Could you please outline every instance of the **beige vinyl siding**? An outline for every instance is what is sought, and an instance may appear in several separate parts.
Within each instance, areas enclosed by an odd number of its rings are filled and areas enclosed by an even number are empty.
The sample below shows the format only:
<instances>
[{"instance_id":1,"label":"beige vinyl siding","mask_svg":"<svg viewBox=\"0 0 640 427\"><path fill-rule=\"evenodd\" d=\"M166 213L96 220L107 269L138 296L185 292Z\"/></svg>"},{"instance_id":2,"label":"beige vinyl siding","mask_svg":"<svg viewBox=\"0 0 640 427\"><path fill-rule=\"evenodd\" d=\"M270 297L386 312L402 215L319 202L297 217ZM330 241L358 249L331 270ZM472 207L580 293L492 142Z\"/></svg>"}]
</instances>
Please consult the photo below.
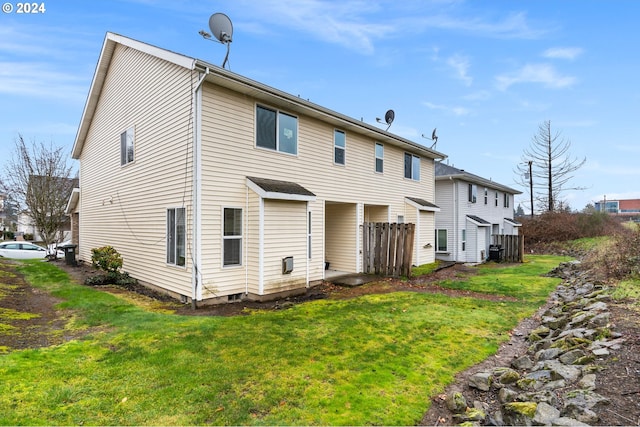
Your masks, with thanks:
<instances>
[{"instance_id":1,"label":"beige vinyl siding","mask_svg":"<svg viewBox=\"0 0 640 427\"><path fill-rule=\"evenodd\" d=\"M356 239L360 239L359 227L356 223L357 205L344 203L325 203L325 210L326 217L325 226L325 260L330 263L330 269L335 270L349 272L357 272L357 256L355 243Z\"/></svg>"},{"instance_id":2,"label":"beige vinyl siding","mask_svg":"<svg viewBox=\"0 0 640 427\"><path fill-rule=\"evenodd\" d=\"M295 201L265 200L264 231L264 236L266 244L264 250L264 294L274 293L306 286L307 246L307 208L305 202ZM294 258L294 270L289 274L282 274L282 259L290 256Z\"/></svg>"},{"instance_id":3,"label":"beige vinyl siding","mask_svg":"<svg viewBox=\"0 0 640 427\"><path fill-rule=\"evenodd\" d=\"M364 208L364 222L396 222L398 217L389 218L389 206L378 206L366 205Z\"/></svg>"},{"instance_id":4,"label":"beige vinyl siding","mask_svg":"<svg viewBox=\"0 0 640 427\"><path fill-rule=\"evenodd\" d=\"M124 262L123 269L135 277L183 295L191 295L191 207L192 170L191 121L191 88L192 78L189 71L138 51L118 45L115 50L99 103L92 120L80 158L81 166L80 174L82 187L79 258L90 262L92 248L111 244L122 254ZM186 206L187 224L187 267L166 266L166 209ZM120 166L120 134L130 127L135 127L134 162Z\"/></svg>"},{"instance_id":5,"label":"beige vinyl siding","mask_svg":"<svg viewBox=\"0 0 640 427\"><path fill-rule=\"evenodd\" d=\"M292 155L255 147L255 119L256 101L250 97L238 95L230 90L206 82L203 86L202 138L203 144L202 155L203 209L203 236L219 235L219 219L213 218L220 206L245 204L246 176L252 176L296 182L315 194L318 201L311 204L314 215L313 222L332 222L331 211L337 209L333 202L349 203L351 219L337 228L349 229L348 234L338 234L335 229L325 231L323 226L313 226L313 266L310 270L310 281L322 279L323 260L317 260L322 255L332 263L331 268L343 267L348 271L357 271L357 246L361 237L357 231L356 218L356 205L380 206L374 215L377 220L387 221L390 213L393 218L404 212L404 197L410 196L433 200L434 194L433 175L434 167L433 160L421 158L421 181L417 182L403 178L404 151L385 143L384 174L375 173L375 140L341 128L346 133L348 158L345 166L334 167L334 131L336 127L269 103L258 103L298 117L298 155ZM218 283L218 287L226 290L239 289L244 282L244 275L224 270L220 266L219 242L205 238L203 240L203 259L208 261L202 267L203 274ZM326 201L323 218L318 218L316 204L322 201ZM340 253L334 253L336 264L328 257L339 247Z\"/></svg>"}]
</instances>

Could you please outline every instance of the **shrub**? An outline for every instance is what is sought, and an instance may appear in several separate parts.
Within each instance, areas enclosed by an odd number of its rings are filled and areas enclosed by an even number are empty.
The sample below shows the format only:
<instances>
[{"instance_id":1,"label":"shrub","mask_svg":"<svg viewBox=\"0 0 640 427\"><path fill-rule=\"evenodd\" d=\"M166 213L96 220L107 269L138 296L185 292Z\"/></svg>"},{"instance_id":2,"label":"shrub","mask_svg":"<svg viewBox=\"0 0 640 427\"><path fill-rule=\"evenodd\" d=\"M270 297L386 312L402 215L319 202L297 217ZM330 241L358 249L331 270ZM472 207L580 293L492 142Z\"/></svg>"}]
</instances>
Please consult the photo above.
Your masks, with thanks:
<instances>
[{"instance_id":1,"label":"shrub","mask_svg":"<svg viewBox=\"0 0 640 427\"><path fill-rule=\"evenodd\" d=\"M617 279L636 278L640 277L640 227L627 228L615 234L609 244L601 246L598 250L592 251L586 260L588 266L595 270L606 278Z\"/></svg>"},{"instance_id":2,"label":"shrub","mask_svg":"<svg viewBox=\"0 0 640 427\"><path fill-rule=\"evenodd\" d=\"M533 218L523 219L521 232L525 237L525 244L529 245L533 245L541 243L562 242L588 237L594 237L614 234L621 229L621 225L615 218L602 212L586 213L552 212L547 212Z\"/></svg>"},{"instance_id":3,"label":"shrub","mask_svg":"<svg viewBox=\"0 0 640 427\"><path fill-rule=\"evenodd\" d=\"M123 264L123 261L121 256L113 246L106 246L98 248L92 248L92 265L101 270L111 273L118 273Z\"/></svg>"},{"instance_id":4,"label":"shrub","mask_svg":"<svg viewBox=\"0 0 640 427\"><path fill-rule=\"evenodd\" d=\"M24 240L29 241L33 241L34 239L34 235L30 233L25 233L23 236Z\"/></svg>"}]
</instances>

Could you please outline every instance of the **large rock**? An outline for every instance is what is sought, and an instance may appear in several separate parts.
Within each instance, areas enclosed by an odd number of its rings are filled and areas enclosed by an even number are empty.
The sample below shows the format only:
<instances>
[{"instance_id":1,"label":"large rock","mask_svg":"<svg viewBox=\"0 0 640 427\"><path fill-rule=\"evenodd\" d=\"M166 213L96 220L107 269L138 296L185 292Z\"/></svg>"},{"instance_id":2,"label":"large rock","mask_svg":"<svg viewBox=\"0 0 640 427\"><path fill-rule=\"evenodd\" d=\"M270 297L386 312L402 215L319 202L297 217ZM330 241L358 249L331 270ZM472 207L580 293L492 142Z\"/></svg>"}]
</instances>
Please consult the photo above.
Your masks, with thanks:
<instances>
[{"instance_id":1,"label":"large rock","mask_svg":"<svg viewBox=\"0 0 640 427\"><path fill-rule=\"evenodd\" d=\"M487 391L490 389L492 381L492 374L489 372L479 372L469 377L469 385L470 387L478 389L482 391Z\"/></svg>"},{"instance_id":2,"label":"large rock","mask_svg":"<svg viewBox=\"0 0 640 427\"><path fill-rule=\"evenodd\" d=\"M560 411L554 407L546 403L542 402L537 404L536 410L533 419L533 423L536 425L551 425L553 420L560 417Z\"/></svg>"}]
</instances>

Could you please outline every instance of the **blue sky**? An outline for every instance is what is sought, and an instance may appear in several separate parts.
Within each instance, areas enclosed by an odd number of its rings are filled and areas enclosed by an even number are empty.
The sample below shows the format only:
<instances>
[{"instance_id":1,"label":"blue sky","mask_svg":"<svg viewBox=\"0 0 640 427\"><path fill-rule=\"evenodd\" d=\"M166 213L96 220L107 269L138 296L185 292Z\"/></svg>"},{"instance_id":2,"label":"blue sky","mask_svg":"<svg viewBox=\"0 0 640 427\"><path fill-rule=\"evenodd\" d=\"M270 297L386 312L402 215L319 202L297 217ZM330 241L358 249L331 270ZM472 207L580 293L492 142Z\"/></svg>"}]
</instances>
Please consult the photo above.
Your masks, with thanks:
<instances>
[{"instance_id":1,"label":"blue sky","mask_svg":"<svg viewBox=\"0 0 640 427\"><path fill-rule=\"evenodd\" d=\"M572 157L587 159L585 165L573 175L572 185L587 188L561 194L573 209L582 209L587 203L603 199L640 198L640 56L638 52L640 2L633 0L602 1L576 0L465 1L461 0L404 1L368 0L237 0L231 1L115 0L70 1L54 0L44 2L45 13L17 14L18 2L8 2L14 11L0 13L0 150L4 159L12 152L14 140L20 132L27 140L46 141L71 149L106 31L110 31L222 66L225 46L204 40L197 31L208 28L208 16L217 11L230 16L234 29L228 68L237 73L374 125L391 108L396 117L389 131L428 146L433 143L425 138L437 127L437 150L447 154L449 164L526 192L517 198L528 212L527 190L518 186L515 170L540 123L548 119L570 144Z\"/></svg>"}]
</instances>

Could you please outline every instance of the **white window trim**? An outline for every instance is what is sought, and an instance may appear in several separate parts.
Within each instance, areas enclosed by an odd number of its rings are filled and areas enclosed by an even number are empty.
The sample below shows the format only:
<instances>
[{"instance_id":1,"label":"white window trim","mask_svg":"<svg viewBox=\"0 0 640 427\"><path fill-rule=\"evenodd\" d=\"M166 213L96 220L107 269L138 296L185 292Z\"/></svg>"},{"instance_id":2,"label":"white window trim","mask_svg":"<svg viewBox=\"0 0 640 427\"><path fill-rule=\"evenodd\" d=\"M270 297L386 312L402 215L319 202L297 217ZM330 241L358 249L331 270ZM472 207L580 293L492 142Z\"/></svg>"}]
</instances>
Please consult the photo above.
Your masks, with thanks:
<instances>
[{"instance_id":1,"label":"white window trim","mask_svg":"<svg viewBox=\"0 0 640 427\"><path fill-rule=\"evenodd\" d=\"M376 142L374 148L374 169L375 173L382 174L384 173L384 144ZM380 171L377 170L377 162L378 158L381 162L382 170ZM379 146L382 150L382 156L378 157L377 153L377 149L375 149Z\"/></svg>"},{"instance_id":2,"label":"white window trim","mask_svg":"<svg viewBox=\"0 0 640 427\"><path fill-rule=\"evenodd\" d=\"M120 155L121 167L123 168L131 164L135 163L136 157L136 147L135 138L136 134L134 125L128 127L123 131L119 133L120 139ZM123 158L127 159L126 153L123 153L123 147L125 151L127 148L122 146L122 135L125 134L127 138L130 131L131 135L131 144L132 148L133 156L132 160L123 162ZM128 139L125 140L128 142Z\"/></svg>"},{"instance_id":3,"label":"white window trim","mask_svg":"<svg viewBox=\"0 0 640 427\"><path fill-rule=\"evenodd\" d=\"M416 182L420 182L421 180L421 157L414 154L413 153L405 152L403 158L403 175L404 179L410 180ZM406 161L406 155L410 155L411 157L411 177L407 177L405 174L404 162ZM414 162L417 158L418 162L418 179L414 178L415 173L414 168Z\"/></svg>"},{"instance_id":4,"label":"white window trim","mask_svg":"<svg viewBox=\"0 0 640 427\"><path fill-rule=\"evenodd\" d=\"M263 104L256 103L254 110L254 121L255 125L254 134L254 144L255 148L290 156L297 157L299 152L299 116L286 112L277 108L268 106ZM258 124L257 119L257 107L276 112L276 148L272 149L267 147L259 146L257 138L257 128ZM295 154L280 150L280 140L279 136L280 118L280 114L283 114L296 119L296 142L295 140L296 147Z\"/></svg>"},{"instance_id":5,"label":"white window trim","mask_svg":"<svg viewBox=\"0 0 640 427\"><path fill-rule=\"evenodd\" d=\"M245 219L244 216L245 212L242 207L234 206L222 206L221 211L221 231L220 229L221 235L221 260L220 258L221 267L225 269L243 268L244 264L243 256L245 248L243 247L244 241L244 223ZM224 236L225 220L225 209L234 209L241 211L240 217L242 222L240 229L242 233L238 236ZM239 264L233 264L225 265L225 260L224 246L225 240L240 240L240 245Z\"/></svg>"},{"instance_id":6,"label":"white window trim","mask_svg":"<svg viewBox=\"0 0 640 427\"><path fill-rule=\"evenodd\" d=\"M174 243L175 247L173 248L175 252L175 261L176 262L172 263L168 261L169 256L168 252L168 243L169 236L167 233L165 244L165 261L166 265L175 268L186 269L187 263L187 208L180 206L175 207L167 207L165 211L166 218L167 224L166 222L165 227L168 232L168 212L172 210L175 211L174 226L174 233L175 241ZM177 262L178 258L178 254L177 247L178 249L177 228L177 211L181 209L184 211L183 217L184 221L184 238L185 260L184 265L179 265Z\"/></svg>"},{"instance_id":7,"label":"white window trim","mask_svg":"<svg viewBox=\"0 0 640 427\"><path fill-rule=\"evenodd\" d=\"M435 236L435 245L436 253L448 253L448 231L445 227L445 229L437 229L436 227L435 231L436 235ZM446 247L444 250L440 250L438 246L439 237L439 233L440 231L444 231L445 232L446 242Z\"/></svg>"},{"instance_id":8,"label":"white window trim","mask_svg":"<svg viewBox=\"0 0 640 427\"><path fill-rule=\"evenodd\" d=\"M333 164L337 166L346 166L346 154L347 156L346 149L347 142L346 139L346 132L339 129L334 129L333 139L334 139L333 161ZM344 137L344 147L339 147L341 146L336 145L336 133L341 133ZM341 149L343 152L343 163L337 163L336 160L336 149Z\"/></svg>"}]
</instances>

